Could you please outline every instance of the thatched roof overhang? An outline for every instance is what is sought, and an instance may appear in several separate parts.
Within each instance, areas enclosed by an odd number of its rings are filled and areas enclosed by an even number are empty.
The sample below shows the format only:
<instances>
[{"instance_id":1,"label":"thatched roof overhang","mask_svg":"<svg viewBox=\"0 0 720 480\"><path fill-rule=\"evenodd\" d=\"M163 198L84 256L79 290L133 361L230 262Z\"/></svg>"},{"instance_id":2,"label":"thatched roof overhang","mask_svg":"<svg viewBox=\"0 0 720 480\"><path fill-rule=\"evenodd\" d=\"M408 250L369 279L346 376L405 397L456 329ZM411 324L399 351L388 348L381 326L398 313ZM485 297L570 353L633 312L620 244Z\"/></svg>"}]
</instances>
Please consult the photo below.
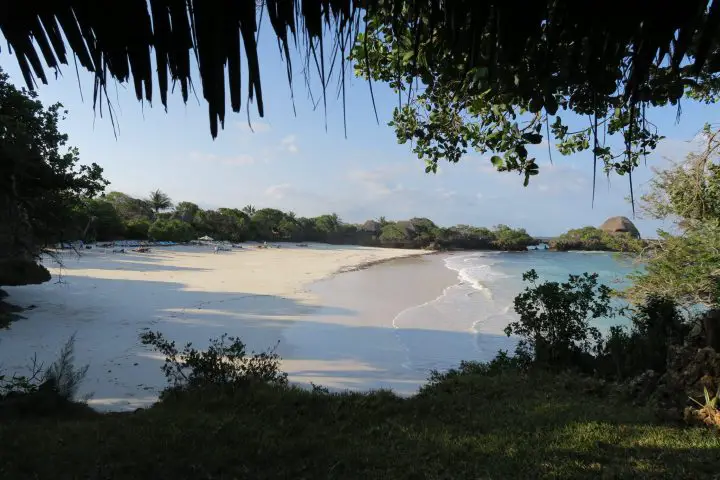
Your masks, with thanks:
<instances>
[{"instance_id":1,"label":"thatched roof overhang","mask_svg":"<svg viewBox=\"0 0 720 480\"><path fill-rule=\"evenodd\" d=\"M211 134L215 136L224 122L228 94L232 111L240 112L243 96L256 102L259 115L264 115L260 60L257 49L258 19L267 18L272 28L262 28L262 35L275 35L287 65L288 82L293 83L290 49L297 48L307 61L315 61L324 86L333 69L325 60L344 62L357 34L365 27L365 9L389 20L395 32L410 29L418 45L432 37L437 46L457 53L468 69L484 67L507 86L518 78L500 78L521 69L521 88L530 88L542 93L539 102L549 99L553 88L568 88L568 81L557 87L552 83L561 68L573 69L580 61L594 66L568 78L573 87L587 89L587 97L616 87L612 76L601 73L622 71L623 96L642 102L651 68L661 64L671 66L671 75L688 69L695 74L720 72L718 37L720 22L720 0L680 0L590 1L564 0L528 1L510 0L54 0L3 1L0 7L0 29L18 62L28 87L49 80L42 60L52 69L72 61L95 74L94 104L100 103L109 79L133 83L137 99L151 101L156 91L166 107L168 91L177 83L185 101L191 88L191 56L197 57L202 94L208 105ZM331 52L323 51L324 39L334 44ZM244 66L248 87L243 91L241 75ZM682 92L682 82L673 87ZM346 71L338 65L334 71Z\"/></svg>"}]
</instances>

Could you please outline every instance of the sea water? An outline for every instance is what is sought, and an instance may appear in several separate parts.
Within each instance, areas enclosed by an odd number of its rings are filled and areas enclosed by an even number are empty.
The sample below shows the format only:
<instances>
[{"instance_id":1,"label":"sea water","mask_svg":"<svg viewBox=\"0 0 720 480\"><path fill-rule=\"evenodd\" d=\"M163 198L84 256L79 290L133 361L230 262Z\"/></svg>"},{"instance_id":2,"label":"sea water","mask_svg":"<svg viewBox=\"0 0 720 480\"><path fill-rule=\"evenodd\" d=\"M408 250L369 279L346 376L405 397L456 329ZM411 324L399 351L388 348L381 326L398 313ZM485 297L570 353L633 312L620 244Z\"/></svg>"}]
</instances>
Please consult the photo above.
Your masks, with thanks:
<instances>
[{"instance_id":1,"label":"sea water","mask_svg":"<svg viewBox=\"0 0 720 480\"><path fill-rule=\"evenodd\" d=\"M405 353L403 368L420 373L434 369L441 370L457 366L461 360L489 361L501 350L513 351L518 340L504 334L505 327L517 318L512 301L528 284L522 281L523 273L533 269L539 274L539 282L548 281L566 282L569 274L598 273L599 282L620 291L629 285L627 275L639 268L630 258L603 252L553 252L540 250L519 253L503 252L478 252L448 254L444 260L445 267L457 273L457 283L448 287L436 298L423 304L403 310L392 321L397 339ZM612 325L629 323L625 318L599 318L593 322L600 330L606 332ZM421 334L430 330L452 332L456 335L437 335L434 341L428 342L428 334ZM622 303L619 299L613 301L616 306Z\"/></svg>"}]
</instances>

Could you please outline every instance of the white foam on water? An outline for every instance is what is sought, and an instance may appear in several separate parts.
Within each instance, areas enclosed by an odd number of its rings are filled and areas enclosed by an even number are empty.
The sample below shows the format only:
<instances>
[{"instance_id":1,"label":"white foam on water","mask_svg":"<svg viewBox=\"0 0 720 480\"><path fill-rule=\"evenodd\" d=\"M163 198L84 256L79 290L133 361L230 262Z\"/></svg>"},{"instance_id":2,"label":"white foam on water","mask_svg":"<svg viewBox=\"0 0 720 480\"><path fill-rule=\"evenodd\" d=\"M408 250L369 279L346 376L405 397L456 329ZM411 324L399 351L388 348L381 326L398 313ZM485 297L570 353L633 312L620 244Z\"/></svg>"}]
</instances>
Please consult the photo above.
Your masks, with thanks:
<instances>
[{"instance_id":1,"label":"white foam on water","mask_svg":"<svg viewBox=\"0 0 720 480\"><path fill-rule=\"evenodd\" d=\"M487 361L493 358L499 349L510 350L514 349L515 341L505 336L503 329L513 318L505 285L511 277L493 268L498 262L494 253L477 253L450 256L444 260L445 267L458 272L458 283L445 288L441 295L430 301L401 311L392 321L396 336L406 353L405 369L426 373L432 369L443 370L456 366L463 360Z\"/></svg>"}]
</instances>

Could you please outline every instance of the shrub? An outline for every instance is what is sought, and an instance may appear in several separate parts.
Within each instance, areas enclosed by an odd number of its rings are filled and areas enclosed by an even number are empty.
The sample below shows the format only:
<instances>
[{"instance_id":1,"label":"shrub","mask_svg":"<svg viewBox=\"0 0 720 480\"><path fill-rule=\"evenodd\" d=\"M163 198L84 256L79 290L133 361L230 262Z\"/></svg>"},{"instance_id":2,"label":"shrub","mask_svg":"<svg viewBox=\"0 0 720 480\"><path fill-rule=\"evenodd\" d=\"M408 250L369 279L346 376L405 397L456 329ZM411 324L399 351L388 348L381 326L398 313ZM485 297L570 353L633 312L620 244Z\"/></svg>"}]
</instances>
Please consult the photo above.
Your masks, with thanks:
<instances>
[{"instance_id":1,"label":"shrub","mask_svg":"<svg viewBox=\"0 0 720 480\"><path fill-rule=\"evenodd\" d=\"M144 240L148 238L148 233L151 225L149 221L145 219L138 219L136 220L131 220L126 223L126 230L125 235L128 239L137 240Z\"/></svg>"},{"instance_id":2,"label":"shrub","mask_svg":"<svg viewBox=\"0 0 720 480\"><path fill-rule=\"evenodd\" d=\"M685 420L692 422L699 422L712 427L720 428L720 409L717 407L720 400L720 387L714 395L711 395L706 386L704 389L704 399L705 403L703 403L694 398L690 397L691 400L701 408L696 408L688 407L685 411Z\"/></svg>"},{"instance_id":3,"label":"shrub","mask_svg":"<svg viewBox=\"0 0 720 480\"><path fill-rule=\"evenodd\" d=\"M493 229L494 240L491 242L494 247L502 250L521 251L527 250L527 247L536 244L535 240L523 229L513 229L505 225L498 225Z\"/></svg>"},{"instance_id":4,"label":"shrub","mask_svg":"<svg viewBox=\"0 0 720 480\"><path fill-rule=\"evenodd\" d=\"M50 385L61 398L68 400L72 400L76 397L80 383L85 379L89 366L88 364L80 368L76 368L74 364L75 359L74 355L75 333L68 340L62 348L59 356L44 373L42 380L44 384Z\"/></svg>"},{"instance_id":5,"label":"shrub","mask_svg":"<svg viewBox=\"0 0 720 480\"><path fill-rule=\"evenodd\" d=\"M165 356L165 362L162 369L170 385L169 390L174 391L210 385L230 386L232 387L245 385L252 382L257 382L281 385L287 385L287 374L280 370L280 357L275 352L275 347L263 353L247 355L245 344L238 338L224 334L218 339L211 339L208 349L204 351L196 349L188 342L181 351L177 349L175 342L166 340L160 332L147 332L141 335L142 344L151 346Z\"/></svg>"},{"instance_id":6,"label":"shrub","mask_svg":"<svg viewBox=\"0 0 720 480\"><path fill-rule=\"evenodd\" d=\"M598 370L601 375L621 379L638 375L650 369L662 375L667 369L667 353L669 345L682 345L689 332L689 326L679 311L675 302L670 299L652 296L646 299L645 303L636 307L631 318L632 325L629 331L626 327L616 326L611 328L598 360Z\"/></svg>"},{"instance_id":7,"label":"shrub","mask_svg":"<svg viewBox=\"0 0 720 480\"><path fill-rule=\"evenodd\" d=\"M75 336L73 335L65 344L61 350L59 357L45 370L34 356L29 375L0 375L0 418L14 418L18 416L60 416L64 418L79 415L90 415L95 414L84 401L77 401L76 397L80 383L84 380L88 369L87 365L80 368L74 367L74 348Z\"/></svg>"},{"instance_id":8,"label":"shrub","mask_svg":"<svg viewBox=\"0 0 720 480\"><path fill-rule=\"evenodd\" d=\"M426 392L448 381L451 381L460 377L469 375L484 376L496 376L509 371L525 371L530 367L532 359L522 352L511 357L507 351L500 350L496 356L489 362L465 361L461 361L458 368L452 368L446 371L442 372L432 369L427 384L421 387L421 392Z\"/></svg>"},{"instance_id":9,"label":"shrub","mask_svg":"<svg viewBox=\"0 0 720 480\"><path fill-rule=\"evenodd\" d=\"M585 369L589 368L587 361L593 352L597 352L601 345L601 335L598 329L590 325L590 320L614 315L614 310L610 305L610 288L597 282L597 274L570 275L566 283L550 282L537 283L539 278L534 269L523 274L523 280L531 284L514 299L515 312L520 316L518 321L511 322L505 329L506 335L517 335L521 337L517 350L524 355L532 357L536 363L554 367L566 367L575 366Z\"/></svg>"},{"instance_id":10,"label":"shrub","mask_svg":"<svg viewBox=\"0 0 720 480\"><path fill-rule=\"evenodd\" d=\"M148 236L156 240L161 241L186 242L192 240L196 235L192 226L188 223L176 220L157 219L150 227L148 231Z\"/></svg>"}]
</instances>

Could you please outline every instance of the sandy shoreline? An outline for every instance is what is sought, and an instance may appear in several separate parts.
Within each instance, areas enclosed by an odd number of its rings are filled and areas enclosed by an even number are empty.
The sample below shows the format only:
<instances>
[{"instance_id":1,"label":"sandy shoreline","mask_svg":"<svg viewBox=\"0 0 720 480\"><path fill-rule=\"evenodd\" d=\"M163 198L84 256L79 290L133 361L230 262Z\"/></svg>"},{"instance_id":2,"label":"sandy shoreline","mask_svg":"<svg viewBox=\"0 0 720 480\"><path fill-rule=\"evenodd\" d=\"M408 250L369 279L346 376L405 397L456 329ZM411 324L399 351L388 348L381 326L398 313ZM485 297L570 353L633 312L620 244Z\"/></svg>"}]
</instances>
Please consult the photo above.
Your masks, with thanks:
<instances>
[{"instance_id":1,"label":"sandy shoreline","mask_svg":"<svg viewBox=\"0 0 720 480\"><path fill-rule=\"evenodd\" d=\"M112 254L111 250L97 249L85 251L81 258L70 252L64 255L62 268L49 258L46 263L54 278L44 285L6 288L10 302L23 306L36 306L24 314L27 319L14 322L9 330L0 331L0 369L5 372L22 372L35 352L41 361L50 362L66 339L76 333L76 363L91 365L80 394L92 394L90 404L101 410L122 410L146 406L153 401L165 383L159 368L161 358L139 343L138 335L147 329L158 330L179 344L190 341L201 347L211 338L219 337L223 333L240 336L250 349L263 350L280 340L279 353L285 358L284 367L290 374L311 370L362 369L362 364L351 358L324 361L298 354L300 349L284 333L300 321L310 321L315 317L329 314L328 306L317 304L309 287L312 283L340 272L356 270L397 258L422 255L423 251L315 245L305 248L285 245L279 249L248 248L214 254L209 247L154 248L150 254Z\"/></svg>"}]
</instances>

